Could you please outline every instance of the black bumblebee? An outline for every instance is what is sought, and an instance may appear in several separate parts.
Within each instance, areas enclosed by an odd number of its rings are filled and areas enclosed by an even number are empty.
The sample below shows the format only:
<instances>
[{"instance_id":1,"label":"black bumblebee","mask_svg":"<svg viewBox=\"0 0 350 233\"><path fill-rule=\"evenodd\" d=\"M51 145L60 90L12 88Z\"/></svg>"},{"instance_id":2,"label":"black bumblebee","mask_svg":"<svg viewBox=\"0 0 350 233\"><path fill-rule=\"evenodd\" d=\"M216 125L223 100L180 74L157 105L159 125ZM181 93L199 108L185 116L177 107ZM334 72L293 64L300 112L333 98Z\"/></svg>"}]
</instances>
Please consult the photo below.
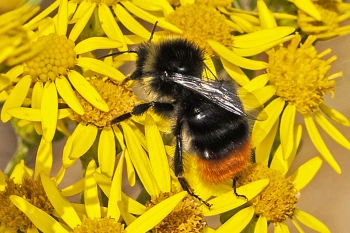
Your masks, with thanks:
<instances>
[{"instance_id":1,"label":"black bumblebee","mask_svg":"<svg viewBox=\"0 0 350 233\"><path fill-rule=\"evenodd\" d=\"M136 69L125 81L134 80L145 94L151 98L149 102L135 106L131 112L115 118L111 124L115 124L129 118L133 115L141 115L152 107L154 112L172 121L173 125L172 132L176 139L176 146L174 158L174 167L175 173L183 189L193 196L197 197L183 176L184 171L182 159L184 149L196 156L200 177L208 182L217 183L237 176L240 171L244 169L251 160L250 129L246 117L256 118L245 112L236 91L235 84L230 80L213 80L203 77L203 72L206 68L203 51L193 43L183 38L175 37L169 37L156 42L149 41L139 45L135 51L127 51L137 53ZM185 135L187 140L184 144L183 139Z\"/></svg>"}]
</instances>

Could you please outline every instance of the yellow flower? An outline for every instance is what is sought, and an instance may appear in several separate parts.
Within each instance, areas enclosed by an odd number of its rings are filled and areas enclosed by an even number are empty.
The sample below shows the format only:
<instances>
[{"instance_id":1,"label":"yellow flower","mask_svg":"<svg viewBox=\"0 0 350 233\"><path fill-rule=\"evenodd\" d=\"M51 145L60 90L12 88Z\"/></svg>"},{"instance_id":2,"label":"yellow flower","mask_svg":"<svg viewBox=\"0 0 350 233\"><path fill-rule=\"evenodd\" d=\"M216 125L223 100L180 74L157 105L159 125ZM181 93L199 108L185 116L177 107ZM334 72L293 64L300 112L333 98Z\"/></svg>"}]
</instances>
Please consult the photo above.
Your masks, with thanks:
<instances>
[{"instance_id":1,"label":"yellow flower","mask_svg":"<svg viewBox=\"0 0 350 233\"><path fill-rule=\"evenodd\" d=\"M80 115L74 112L71 117L79 123L67 140L63 153L63 167L66 168L71 166L75 161L86 153L93 145L95 141L98 142L97 153L97 159L102 173L108 177L112 177L115 162L117 139L119 144L124 143L123 135L120 128L116 125L112 126L111 121L115 118L131 111L136 104L136 97L130 89L125 86L116 84L105 78L92 77L88 81L90 85L94 88L102 99L107 105L109 110L108 112L102 111L91 104L78 93L76 94L77 98L84 110L84 114ZM121 123L125 135L129 131L124 129L124 127L132 127L137 130L135 125L131 121ZM143 134L139 131L139 135Z\"/></svg>"},{"instance_id":2,"label":"yellow flower","mask_svg":"<svg viewBox=\"0 0 350 233\"><path fill-rule=\"evenodd\" d=\"M47 161L42 161L41 166L36 166L34 174L34 179L32 179L33 175L33 170L25 166L23 160L18 164L15 167L9 178L0 171L0 201L1 205L0 218L0 230L7 232L16 232L20 230L22 232L32 232L37 230L30 220L13 205L10 199L12 195L16 195L20 196L29 203L47 214L53 214L53 207L49 201L40 180L38 176L39 169L43 169L42 171L50 173L52 164L52 157L46 157ZM37 158L37 162L36 165L38 165L40 159ZM41 144L41 149L46 146L42 146L43 140ZM43 165L48 165L44 169ZM51 167L49 165L51 160Z\"/></svg>"},{"instance_id":3,"label":"yellow flower","mask_svg":"<svg viewBox=\"0 0 350 233\"><path fill-rule=\"evenodd\" d=\"M299 199L301 190L310 182L322 165L322 159L319 157L314 157L295 170L289 177L285 177L295 157L301 138L301 125L295 127L295 133L293 138L295 145L291 154L286 158L283 157L281 144L277 149L269 165L269 156L255 158L256 162L242 172L237 181L238 185L242 185L253 182L260 179L268 178L270 182L263 191L259 193L256 197L248 201L247 205L240 210L217 229L217 232L227 232L228 229L235 227L236 232L241 232L251 220L256 223L254 232L266 232L269 223L273 224L275 231L281 230L289 232L286 220L290 219L297 229L301 229L297 220L306 226L318 232L330 232L330 230L321 222L309 214L297 208L296 205Z\"/></svg>"},{"instance_id":4,"label":"yellow flower","mask_svg":"<svg viewBox=\"0 0 350 233\"><path fill-rule=\"evenodd\" d=\"M268 153L271 149L271 143L275 137L278 125L279 119L281 119L280 126L280 135L284 157L287 157L293 149L293 130L296 113L300 113L304 118L306 128L311 139L316 148L337 173L341 173L341 169L326 146L314 122L313 117L321 128L337 142L341 145L350 150L350 143L325 117L322 112L336 122L349 127L349 121L340 113L324 104L323 96L328 92L334 93L335 85L335 78L342 76L341 72L333 74L329 74L330 64L337 59L334 56L326 60L321 59L326 55L330 53L330 49L318 54L312 43L317 39L313 36L309 36L304 44L299 45L301 38L298 34L287 47L280 46L278 48L267 51L269 59L269 64L267 68L267 73L253 79L250 85L245 86L248 90L252 91L263 103L270 100L265 110L269 117L266 121L255 122L252 132L252 137L253 145L265 148L261 153Z\"/></svg>"},{"instance_id":5,"label":"yellow flower","mask_svg":"<svg viewBox=\"0 0 350 233\"><path fill-rule=\"evenodd\" d=\"M54 182L44 173L40 174L41 180L47 196L55 210L58 218L63 219L59 221L31 204L20 196L14 195L10 196L11 200L17 208L21 210L31 221L37 228L43 232L55 232L59 233L72 232L111 232L111 231L120 233L125 232L145 232L149 230L163 218L183 199L186 194L185 191L165 200L147 211L135 220L135 218L129 214L127 217L125 212L123 217L128 226L124 230L124 225L119 222L120 214L118 204L124 207L120 202L121 198L119 200L117 193L122 194L116 190L121 191L120 180L121 176L119 172L122 166L117 167L116 174L112 182L110 196L114 196L109 199L108 207L101 207L98 195L97 183L94 178L94 174L97 166L93 160L89 163L84 180L84 204L74 204L69 202L61 195ZM128 206L133 211L131 207L141 205L131 201Z\"/></svg>"},{"instance_id":6,"label":"yellow flower","mask_svg":"<svg viewBox=\"0 0 350 233\"><path fill-rule=\"evenodd\" d=\"M107 105L101 98L98 93L76 69L90 70L100 74L105 75L117 82L121 82L125 77L120 71L101 61L90 57L81 56L89 51L104 48L119 48L122 44L118 41L113 40L106 38L90 38L80 42L76 46L75 41L66 37L68 22L67 1L64 0L60 2L57 20L47 18L40 20L48 11L44 11L24 26L36 30L37 41L30 46L36 47L36 43L43 47L39 54L23 64L14 67L4 75L14 81L13 85L8 86L6 90L10 93L3 107L1 114L1 118L3 122L9 121L12 116L22 119L32 121L37 123L36 129L38 133L43 135L44 139L48 142L52 141L57 127L57 119L61 119L70 115L71 109L81 115L85 113L73 91L73 88L95 107L106 112L110 110ZM26 98L31 99L31 108L25 108L21 106ZM60 104L63 103L67 104L69 108L65 105Z\"/></svg>"},{"instance_id":7,"label":"yellow flower","mask_svg":"<svg viewBox=\"0 0 350 233\"><path fill-rule=\"evenodd\" d=\"M350 33L350 26L348 25L341 26L340 24L344 21L350 17L350 4L341 1L329 0L319 0L303 1L295 0L293 1L299 9L298 12L298 18L297 22L302 32L308 35L315 35L318 39L325 40L340 36L345 35Z\"/></svg>"},{"instance_id":8,"label":"yellow flower","mask_svg":"<svg viewBox=\"0 0 350 233\"><path fill-rule=\"evenodd\" d=\"M0 36L1 40L0 51L0 64L8 66L13 66L31 58L40 52L40 46L30 46L31 38L30 30L26 29L23 25L26 21L30 19L35 13L39 11L39 7L33 7L33 9L30 5L26 4L19 8L0 15L0 29L1 27Z\"/></svg>"}]
</instances>

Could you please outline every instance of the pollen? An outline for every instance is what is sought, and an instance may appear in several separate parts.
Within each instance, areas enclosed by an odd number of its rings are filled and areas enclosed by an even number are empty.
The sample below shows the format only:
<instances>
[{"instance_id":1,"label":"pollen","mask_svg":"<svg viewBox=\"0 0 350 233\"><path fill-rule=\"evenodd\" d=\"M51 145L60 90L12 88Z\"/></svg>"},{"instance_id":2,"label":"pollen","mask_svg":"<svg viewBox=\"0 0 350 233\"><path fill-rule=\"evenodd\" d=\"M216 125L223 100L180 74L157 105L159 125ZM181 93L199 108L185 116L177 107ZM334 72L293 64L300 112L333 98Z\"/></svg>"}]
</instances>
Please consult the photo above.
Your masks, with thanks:
<instances>
[{"instance_id":1,"label":"pollen","mask_svg":"<svg viewBox=\"0 0 350 233\"><path fill-rule=\"evenodd\" d=\"M42 44L43 48L41 52L34 57L26 63L25 62L24 75L30 74L34 81L39 80L43 82L52 81L60 75L66 76L69 69L74 69L76 62L76 54L74 50L75 43L69 39L65 36L60 36L56 34L49 34L38 38L37 42L35 42L33 46L36 44Z\"/></svg>"},{"instance_id":2,"label":"pollen","mask_svg":"<svg viewBox=\"0 0 350 233\"><path fill-rule=\"evenodd\" d=\"M153 233L169 233L167 232L178 233L182 232L191 233L197 233L201 232L208 225L204 218L201 210L199 204L195 201L193 197L188 195L178 204L172 212L150 231ZM160 193L158 197L153 197L146 205L147 209L151 208L162 201L176 194L175 188L170 192Z\"/></svg>"},{"instance_id":3,"label":"pollen","mask_svg":"<svg viewBox=\"0 0 350 233\"><path fill-rule=\"evenodd\" d=\"M232 44L232 40L231 29L226 23L226 19L224 15L220 14L220 12L211 6L207 6L203 4L187 4L189 5L179 7L173 12L167 16L166 20L183 30L182 36L193 42L210 55L214 56L216 54L207 43L206 41L210 39L219 42L229 48Z\"/></svg>"},{"instance_id":4,"label":"pollen","mask_svg":"<svg viewBox=\"0 0 350 233\"><path fill-rule=\"evenodd\" d=\"M21 184L14 183L13 179L9 179L6 175L5 178L6 185L5 190L0 192L0 223L6 225L7 229L13 229L13 232L21 231L22 232L27 232L27 229L32 228L33 225L28 217L23 213L13 204L9 198L12 195L16 195L22 197L35 206L49 214L53 214L53 207L47 197L44 190L42 185L40 179L34 180L25 178Z\"/></svg>"},{"instance_id":5,"label":"pollen","mask_svg":"<svg viewBox=\"0 0 350 233\"><path fill-rule=\"evenodd\" d=\"M271 169L261 164L256 163L243 170L237 180L238 186L244 185L260 179L268 178L270 181L269 185L257 196L248 202L255 207L255 214L265 216L269 222L283 222L288 218L292 218L296 205L298 201L299 193L295 188L294 184L287 178L284 177L279 171Z\"/></svg>"},{"instance_id":6,"label":"pollen","mask_svg":"<svg viewBox=\"0 0 350 233\"><path fill-rule=\"evenodd\" d=\"M116 220L108 217L102 218L91 219L84 217L81 224L75 227L73 230L74 233L97 233L95 232L104 233L112 233L110 232L117 233L121 233L125 232L124 229L124 225L119 222Z\"/></svg>"},{"instance_id":7,"label":"pollen","mask_svg":"<svg viewBox=\"0 0 350 233\"><path fill-rule=\"evenodd\" d=\"M331 92L333 94L335 87L335 81L332 77L341 76L341 71L337 74L329 75L330 64L336 59L335 55L327 60L323 60L322 56L330 51L327 51L319 55L312 44L316 38L315 36L309 36L304 44L299 45L301 38L300 34L296 36L287 47L280 46L279 48L267 51L269 62L267 70L270 83L276 87L276 95L278 96L290 104L295 105L298 112L302 114L305 114L309 112L314 112L318 110L318 106L324 102L323 98L327 92Z\"/></svg>"},{"instance_id":8,"label":"pollen","mask_svg":"<svg viewBox=\"0 0 350 233\"><path fill-rule=\"evenodd\" d=\"M98 127L106 127L110 126L110 122L115 118L126 113L130 112L137 103L137 99L135 94L130 89L123 85L118 85L114 83L107 79L97 78L91 78L89 81L92 86L97 90L102 98L107 104L110 110L111 111L105 112L100 110L96 108L92 105L86 100L77 92L76 93L78 99L82 106L84 110L84 115L80 115L76 113L73 113L73 116L76 120L85 122L89 124L92 124Z\"/></svg>"}]
</instances>

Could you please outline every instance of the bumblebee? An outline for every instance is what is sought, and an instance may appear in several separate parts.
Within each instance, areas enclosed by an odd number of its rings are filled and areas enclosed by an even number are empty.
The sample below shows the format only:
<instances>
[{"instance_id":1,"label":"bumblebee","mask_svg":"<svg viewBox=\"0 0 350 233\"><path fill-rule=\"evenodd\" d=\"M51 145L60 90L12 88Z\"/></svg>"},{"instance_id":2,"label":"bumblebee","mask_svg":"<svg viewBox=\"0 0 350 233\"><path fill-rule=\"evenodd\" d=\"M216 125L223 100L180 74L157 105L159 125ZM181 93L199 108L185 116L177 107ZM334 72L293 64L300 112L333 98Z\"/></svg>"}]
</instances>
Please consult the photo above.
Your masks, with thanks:
<instances>
[{"instance_id":1,"label":"bumblebee","mask_svg":"<svg viewBox=\"0 0 350 233\"><path fill-rule=\"evenodd\" d=\"M154 112L173 122L172 133L175 138L174 172L183 189L192 195L198 198L184 177L183 152L185 150L196 156L196 161L198 165L201 179L211 183L217 183L234 178L244 169L251 160L250 126L248 125L247 118L257 118L245 112L241 101L237 94L235 83L229 79L210 79L203 77L203 72L206 68L204 60L204 52L193 43L183 38L164 38L156 42L149 41L139 45L133 52L137 54L136 68L125 81L134 80L144 94L150 98L147 102L135 106L131 112L120 116L112 120L112 125L129 118L134 115L143 115L149 108L153 108Z\"/></svg>"}]
</instances>

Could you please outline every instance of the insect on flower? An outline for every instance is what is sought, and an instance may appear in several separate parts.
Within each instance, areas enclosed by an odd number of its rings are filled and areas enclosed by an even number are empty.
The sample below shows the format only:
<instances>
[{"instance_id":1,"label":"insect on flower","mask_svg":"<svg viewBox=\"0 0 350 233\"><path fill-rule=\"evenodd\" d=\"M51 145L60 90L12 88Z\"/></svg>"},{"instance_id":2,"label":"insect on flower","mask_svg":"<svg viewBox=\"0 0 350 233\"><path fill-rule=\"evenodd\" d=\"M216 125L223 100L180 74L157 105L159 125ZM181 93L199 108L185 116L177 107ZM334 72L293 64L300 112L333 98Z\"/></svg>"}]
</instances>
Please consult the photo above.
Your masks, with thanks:
<instances>
[{"instance_id":1,"label":"insect on flower","mask_svg":"<svg viewBox=\"0 0 350 233\"><path fill-rule=\"evenodd\" d=\"M184 177L183 156L183 149L195 155L201 178L211 183L218 183L236 177L246 166L251 161L250 128L246 118L260 119L261 113L256 109L249 113L245 112L241 101L237 93L235 85L231 79L210 79L203 76L203 70L208 69L205 65L203 51L193 43L183 38L172 37L153 42L149 41L139 45L135 51L118 52L107 56L130 52L137 53L136 68L133 72L125 81L134 80L140 88L149 99L144 103L135 106L131 112L122 115L112 120L112 125L136 115L141 115L152 107L154 112L173 122L172 132L176 140L176 145L174 159L174 171L183 189L207 205L211 206L196 195ZM239 196L236 192L234 178L234 192Z\"/></svg>"}]
</instances>

